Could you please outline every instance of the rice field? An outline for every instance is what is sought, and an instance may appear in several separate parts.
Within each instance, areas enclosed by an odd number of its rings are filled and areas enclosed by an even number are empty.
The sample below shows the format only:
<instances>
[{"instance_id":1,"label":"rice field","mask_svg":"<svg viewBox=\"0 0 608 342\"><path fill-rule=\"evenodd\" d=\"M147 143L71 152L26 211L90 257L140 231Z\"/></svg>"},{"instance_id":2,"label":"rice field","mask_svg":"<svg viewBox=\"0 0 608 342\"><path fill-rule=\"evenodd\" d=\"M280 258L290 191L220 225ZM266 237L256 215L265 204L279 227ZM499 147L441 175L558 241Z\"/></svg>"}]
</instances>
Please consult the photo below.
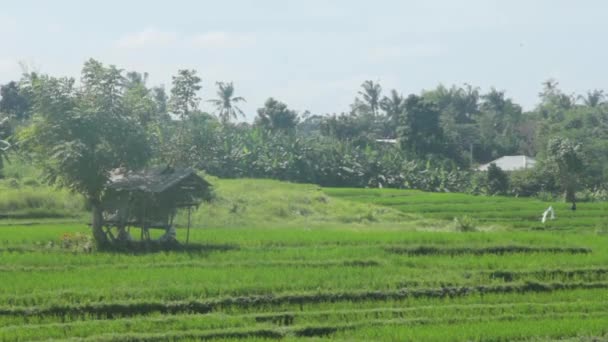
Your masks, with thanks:
<instances>
[{"instance_id":1,"label":"rice field","mask_svg":"<svg viewBox=\"0 0 608 342\"><path fill-rule=\"evenodd\" d=\"M138 253L86 251L62 244L62 236L87 233L87 226L80 222L21 225L17 222L0 225L0 341L66 340L71 341L185 341L206 340L229 341L305 341L338 340L425 341L608 340L608 235L604 234L605 203L580 203L577 212L568 211L566 205L527 199L425 193L413 191L367 189L321 189L311 186L249 180L241 185L229 180L219 186L220 201L200 210L189 240L197 244L185 251ZM454 228L453 217L469 216L477 222L475 231L461 232ZM556 208L557 219L542 226L539 214L551 204ZM229 219L235 202L245 208L239 218ZM241 187L256 189L254 202ZM185 241L185 229L178 229L179 239ZM287 212L269 210L282 204ZM259 191L260 187L268 190L266 196Z\"/></svg>"},{"instance_id":2,"label":"rice field","mask_svg":"<svg viewBox=\"0 0 608 342\"><path fill-rule=\"evenodd\" d=\"M451 220L456 217L469 216L475 219L480 226L500 226L518 229L565 231L587 231L602 230L608 226L608 202L592 202L578 203L577 211L571 211L571 203L555 202L546 202L533 198L517 198L497 196L477 196L455 193L429 193L413 190L369 189L334 189L324 189L329 195L363 203L371 203L396 209L405 213L415 213L430 218L445 220ZM556 215L556 220L548 220L544 224L541 222L542 214L550 205L554 208Z\"/></svg>"}]
</instances>

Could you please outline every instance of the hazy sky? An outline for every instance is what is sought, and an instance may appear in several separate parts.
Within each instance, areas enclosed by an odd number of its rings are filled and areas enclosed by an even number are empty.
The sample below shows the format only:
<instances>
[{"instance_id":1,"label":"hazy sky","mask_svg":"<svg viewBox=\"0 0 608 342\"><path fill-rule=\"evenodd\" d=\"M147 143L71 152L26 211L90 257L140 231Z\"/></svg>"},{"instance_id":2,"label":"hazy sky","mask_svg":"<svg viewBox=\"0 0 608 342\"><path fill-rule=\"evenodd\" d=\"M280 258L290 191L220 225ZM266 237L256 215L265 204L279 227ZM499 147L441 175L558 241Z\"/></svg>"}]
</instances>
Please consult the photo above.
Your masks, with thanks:
<instances>
[{"instance_id":1,"label":"hazy sky","mask_svg":"<svg viewBox=\"0 0 608 342\"><path fill-rule=\"evenodd\" d=\"M275 97L297 110L308 110L319 114L346 111L363 81L369 79L380 81L385 91L395 88L404 94L416 93L442 83L447 85L468 83L486 90L492 86L504 90L527 109L536 103L541 81L556 78L564 91L582 93L594 88L608 89L608 20L608 1L513 0L457 1L448 0L424 1L333 1L329 0L225 1L134 1L0 0L0 84L20 77L19 61L23 61L41 71L55 75L78 76L82 63L91 57L124 69L150 72L150 84L164 84L169 88L172 74L179 68L195 68L203 79L202 99L214 97L215 81L234 81L237 93L249 101L243 107L251 119L267 97Z\"/></svg>"}]
</instances>

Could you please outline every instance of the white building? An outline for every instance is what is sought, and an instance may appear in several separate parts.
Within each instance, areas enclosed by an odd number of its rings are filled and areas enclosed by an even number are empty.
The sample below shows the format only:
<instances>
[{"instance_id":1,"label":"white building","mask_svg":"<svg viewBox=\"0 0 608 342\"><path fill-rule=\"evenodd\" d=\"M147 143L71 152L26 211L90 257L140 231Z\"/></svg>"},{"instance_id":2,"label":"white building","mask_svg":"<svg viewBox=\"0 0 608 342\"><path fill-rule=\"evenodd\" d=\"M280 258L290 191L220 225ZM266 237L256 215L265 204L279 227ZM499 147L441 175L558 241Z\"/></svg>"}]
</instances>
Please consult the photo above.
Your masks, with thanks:
<instances>
[{"instance_id":1,"label":"white building","mask_svg":"<svg viewBox=\"0 0 608 342\"><path fill-rule=\"evenodd\" d=\"M536 165L536 159L523 155L519 155L517 156L504 156L493 161L489 163L480 166L475 170L482 171L487 171L490 164L494 164L504 171L513 171L532 168Z\"/></svg>"}]
</instances>

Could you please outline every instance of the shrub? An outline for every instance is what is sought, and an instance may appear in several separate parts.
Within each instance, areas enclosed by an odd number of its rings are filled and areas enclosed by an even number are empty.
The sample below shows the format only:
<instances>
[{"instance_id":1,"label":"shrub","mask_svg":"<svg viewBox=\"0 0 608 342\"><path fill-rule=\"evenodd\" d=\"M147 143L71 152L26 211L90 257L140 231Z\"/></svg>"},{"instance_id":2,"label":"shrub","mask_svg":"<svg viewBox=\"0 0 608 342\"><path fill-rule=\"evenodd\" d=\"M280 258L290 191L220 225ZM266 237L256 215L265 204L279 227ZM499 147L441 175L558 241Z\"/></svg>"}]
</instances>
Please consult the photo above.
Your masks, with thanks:
<instances>
[{"instance_id":1,"label":"shrub","mask_svg":"<svg viewBox=\"0 0 608 342\"><path fill-rule=\"evenodd\" d=\"M542 167L537 166L536 168L511 172L509 175L510 191L509 189L510 195L526 197L533 196L541 192L545 192L556 193L560 191L553 173L547 171Z\"/></svg>"},{"instance_id":2,"label":"shrub","mask_svg":"<svg viewBox=\"0 0 608 342\"><path fill-rule=\"evenodd\" d=\"M487 193L490 195L503 195L507 193L508 189L509 181L507 173L505 172L493 163L489 167L486 174L487 178Z\"/></svg>"},{"instance_id":3,"label":"shrub","mask_svg":"<svg viewBox=\"0 0 608 342\"><path fill-rule=\"evenodd\" d=\"M476 224L475 220L474 219L470 217L465 215L466 216L456 217L454 218L454 222L456 230L462 232L472 232L477 231Z\"/></svg>"},{"instance_id":4,"label":"shrub","mask_svg":"<svg viewBox=\"0 0 608 342\"><path fill-rule=\"evenodd\" d=\"M20 185L18 180L13 178L8 178L10 179L6 179L4 183L6 184L6 186L12 189L16 189L20 188Z\"/></svg>"},{"instance_id":5,"label":"shrub","mask_svg":"<svg viewBox=\"0 0 608 342\"><path fill-rule=\"evenodd\" d=\"M95 245L93 239L89 234L77 233L74 234L70 233L64 233L60 239L60 244L61 248L66 249L71 251L86 252L91 252Z\"/></svg>"},{"instance_id":6,"label":"shrub","mask_svg":"<svg viewBox=\"0 0 608 342\"><path fill-rule=\"evenodd\" d=\"M23 180L22 184L25 186L33 187L37 187L41 185L40 184L36 179L31 178L27 178Z\"/></svg>"},{"instance_id":7,"label":"shrub","mask_svg":"<svg viewBox=\"0 0 608 342\"><path fill-rule=\"evenodd\" d=\"M469 190L468 188L467 192L471 194L478 195L484 194L487 188L487 177L484 172L476 172L471 175Z\"/></svg>"},{"instance_id":8,"label":"shrub","mask_svg":"<svg viewBox=\"0 0 608 342\"><path fill-rule=\"evenodd\" d=\"M579 201L584 202L601 202L608 201L608 190L601 188L594 189L584 189L576 193L576 197Z\"/></svg>"}]
</instances>

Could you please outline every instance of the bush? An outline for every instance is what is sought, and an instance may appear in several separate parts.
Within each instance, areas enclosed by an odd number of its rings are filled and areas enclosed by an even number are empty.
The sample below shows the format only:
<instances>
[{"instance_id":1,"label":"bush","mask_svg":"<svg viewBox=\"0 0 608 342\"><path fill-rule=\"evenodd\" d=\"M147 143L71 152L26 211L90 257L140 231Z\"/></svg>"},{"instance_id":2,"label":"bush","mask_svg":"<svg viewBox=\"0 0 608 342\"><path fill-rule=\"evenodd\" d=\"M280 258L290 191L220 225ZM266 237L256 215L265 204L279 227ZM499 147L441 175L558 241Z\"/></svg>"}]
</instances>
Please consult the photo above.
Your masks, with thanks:
<instances>
[{"instance_id":1,"label":"bush","mask_svg":"<svg viewBox=\"0 0 608 342\"><path fill-rule=\"evenodd\" d=\"M33 187L37 187L41 185L40 184L36 179L30 178L25 178L22 183L25 186Z\"/></svg>"},{"instance_id":2,"label":"bush","mask_svg":"<svg viewBox=\"0 0 608 342\"><path fill-rule=\"evenodd\" d=\"M594 189L584 189L576 193L576 197L578 201L585 202L601 202L608 201L608 190L601 188Z\"/></svg>"},{"instance_id":3,"label":"bush","mask_svg":"<svg viewBox=\"0 0 608 342\"><path fill-rule=\"evenodd\" d=\"M480 195L485 194L487 187L487 177L485 173L483 172L473 172L470 178L470 184L468 190L467 188L467 193L469 193L475 195Z\"/></svg>"},{"instance_id":4,"label":"bush","mask_svg":"<svg viewBox=\"0 0 608 342\"><path fill-rule=\"evenodd\" d=\"M69 233L65 233L61 236L60 243L61 248L66 249L72 251L87 252L91 252L95 246L93 238L90 234L76 233L75 234Z\"/></svg>"},{"instance_id":5,"label":"bush","mask_svg":"<svg viewBox=\"0 0 608 342\"><path fill-rule=\"evenodd\" d=\"M20 185L18 180L13 178L8 178L10 179L7 179L3 182L7 185L6 186L12 189L16 189L20 188Z\"/></svg>"},{"instance_id":6,"label":"bush","mask_svg":"<svg viewBox=\"0 0 608 342\"><path fill-rule=\"evenodd\" d=\"M493 163L488 167L486 177L487 175L487 193L490 195L503 195L507 193L509 184L508 174Z\"/></svg>"},{"instance_id":7,"label":"bush","mask_svg":"<svg viewBox=\"0 0 608 342\"><path fill-rule=\"evenodd\" d=\"M542 167L534 167L536 168L526 170L514 171L509 174L509 178L510 188L509 193L514 196L530 197L538 194L542 192L558 193L559 189L557 182L553 174L547 171Z\"/></svg>"},{"instance_id":8,"label":"bush","mask_svg":"<svg viewBox=\"0 0 608 342\"><path fill-rule=\"evenodd\" d=\"M455 227L457 231L464 232L472 232L477 231L476 224L475 220L472 218L468 216L463 216L459 217L455 217L454 220Z\"/></svg>"}]
</instances>

